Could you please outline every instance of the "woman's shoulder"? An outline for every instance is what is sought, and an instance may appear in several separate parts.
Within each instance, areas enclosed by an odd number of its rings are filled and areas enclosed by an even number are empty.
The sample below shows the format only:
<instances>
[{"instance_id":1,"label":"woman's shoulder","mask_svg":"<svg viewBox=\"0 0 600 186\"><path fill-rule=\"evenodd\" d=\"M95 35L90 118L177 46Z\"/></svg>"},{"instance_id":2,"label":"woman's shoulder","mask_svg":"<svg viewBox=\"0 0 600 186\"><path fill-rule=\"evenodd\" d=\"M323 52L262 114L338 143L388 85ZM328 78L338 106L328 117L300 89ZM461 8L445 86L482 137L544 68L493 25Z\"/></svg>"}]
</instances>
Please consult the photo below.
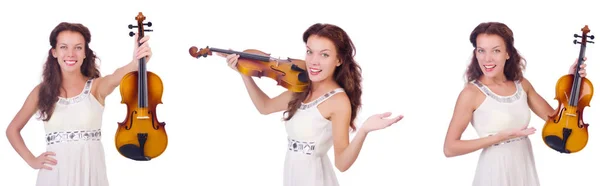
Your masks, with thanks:
<instances>
[{"instance_id":1,"label":"woman's shoulder","mask_svg":"<svg viewBox=\"0 0 600 186\"><path fill-rule=\"evenodd\" d=\"M521 85L523 89L525 92L529 92L533 87L530 81L524 77L523 77L519 80L514 81Z\"/></svg>"},{"instance_id":2,"label":"woman's shoulder","mask_svg":"<svg viewBox=\"0 0 600 186\"><path fill-rule=\"evenodd\" d=\"M42 88L42 83L39 83L32 88L28 97L34 100L38 100L39 95Z\"/></svg>"},{"instance_id":3,"label":"woman's shoulder","mask_svg":"<svg viewBox=\"0 0 600 186\"><path fill-rule=\"evenodd\" d=\"M351 108L351 101L349 96L342 90L344 89L336 89L335 91L331 91L328 93L333 94L328 96L328 98L322 103L327 106L325 107L332 108L337 111L350 110Z\"/></svg>"},{"instance_id":4,"label":"woman's shoulder","mask_svg":"<svg viewBox=\"0 0 600 186\"><path fill-rule=\"evenodd\" d=\"M474 96L481 92L479 88L483 85L479 82L480 81L474 80L466 83L465 84L459 95L459 97L462 96Z\"/></svg>"},{"instance_id":5,"label":"woman's shoulder","mask_svg":"<svg viewBox=\"0 0 600 186\"><path fill-rule=\"evenodd\" d=\"M481 89L482 89L478 83L477 81L471 81L467 83L466 83L463 88L460 92L457 98L457 104L467 104L471 105L474 109L476 105L480 105L477 103L484 100L485 94ZM474 101L474 100L478 100L479 101Z\"/></svg>"}]
</instances>

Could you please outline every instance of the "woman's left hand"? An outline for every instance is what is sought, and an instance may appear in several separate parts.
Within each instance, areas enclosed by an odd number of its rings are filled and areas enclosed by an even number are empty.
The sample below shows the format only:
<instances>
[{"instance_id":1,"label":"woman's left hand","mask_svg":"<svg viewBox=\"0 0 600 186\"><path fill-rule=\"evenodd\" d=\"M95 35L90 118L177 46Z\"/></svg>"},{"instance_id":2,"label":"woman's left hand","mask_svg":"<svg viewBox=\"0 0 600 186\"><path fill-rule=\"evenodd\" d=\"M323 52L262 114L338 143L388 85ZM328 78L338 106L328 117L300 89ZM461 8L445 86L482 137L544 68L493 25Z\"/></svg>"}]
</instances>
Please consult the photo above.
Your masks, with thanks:
<instances>
[{"instance_id":1,"label":"woman's left hand","mask_svg":"<svg viewBox=\"0 0 600 186\"><path fill-rule=\"evenodd\" d=\"M587 65L586 66L585 62L587 59L587 57L584 57L582 64L580 67L580 69L579 73L581 77L585 77L587 75L586 70L587 69L585 69ZM569 74L574 74L578 60L576 59L573 65L570 67Z\"/></svg>"},{"instance_id":2,"label":"woman's left hand","mask_svg":"<svg viewBox=\"0 0 600 186\"><path fill-rule=\"evenodd\" d=\"M134 52L133 56L135 61L137 62L140 59L144 57L146 57L146 63L148 63L149 62L152 55L152 52L148 42L149 38L150 40L149 36L144 36L138 43L138 34L136 33L134 37ZM141 45L138 44L141 43Z\"/></svg>"},{"instance_id":3,"label":"woman's left hand","mask_svg":"<svg viewBox=\"0 0 600 186\"><path fill-rule=\"evenodd\" d=\"M377 130L383 129L390 126L395 123L396 123L405 117L402 115L397 116L393 118L387 118L391 116L391 112L385 112L387 113L380 114L376 114L369 117L361 128L364 132L368 133Z\"/></svg>"}]
</instances>

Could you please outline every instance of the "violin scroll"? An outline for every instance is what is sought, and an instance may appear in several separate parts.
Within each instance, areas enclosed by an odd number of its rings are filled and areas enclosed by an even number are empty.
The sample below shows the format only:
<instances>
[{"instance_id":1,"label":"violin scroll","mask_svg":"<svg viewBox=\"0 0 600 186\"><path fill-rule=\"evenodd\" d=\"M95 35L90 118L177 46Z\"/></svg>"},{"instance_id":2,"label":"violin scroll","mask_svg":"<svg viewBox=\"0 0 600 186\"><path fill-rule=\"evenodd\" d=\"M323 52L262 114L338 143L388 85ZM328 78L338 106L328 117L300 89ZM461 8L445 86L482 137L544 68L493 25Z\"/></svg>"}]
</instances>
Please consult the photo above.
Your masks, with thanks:
<instances>
[{"instance_id":1,"label":"violin scroll","mask_svg":"<svg viewBox=\"0 0 600 186\"><path fill-rule=\"evenodd\" d=\"M151 32L154 30L148 29L144 29L144 25L151 27L152 26L152 22L144 23L142 22L147 18L141 13L143 12L139 12L139 13L135 18L137 21L137 26L131 25L133 24L128 25L129 30L130 29L137 28L140 35L141 36L137 38L139 39L143 38L144 34L144 32ZM134 32L129 32L129 34L132 38L135 34Z\"/></svg>"},{"instance_id":2,"label":"violin scroll","mask_svg":"<svg viewBox=\"0 0 600 186\"><path fill-rule=\"evenodd\" d=\"M190 46L189 53L190 55L195 58L206 57L212 55L212 52L208 46L205 48L201 49L197 48L199 47L193 46L191 48Z\"/></svg>"},{"instance_id":3,"label":"violin scroll","mask_svg":"<svg viewBox=\"0 0 600 186\"><path fill-rule=\"evenodd\" d=\"M596 37L593 35L587 35L590 31L590 30L588 26L589 25L585 25L581 30L582 31L582 35L574 34L574 37L577 38L582 38L582 41L580 42L576 39L572 42L575 44L581 44L585 46L587 43L591 43L594 44L594 41L589 41L591 40L592 40ZM589 37L589 40L588 39Z\"/></svg>"}]
</instances>

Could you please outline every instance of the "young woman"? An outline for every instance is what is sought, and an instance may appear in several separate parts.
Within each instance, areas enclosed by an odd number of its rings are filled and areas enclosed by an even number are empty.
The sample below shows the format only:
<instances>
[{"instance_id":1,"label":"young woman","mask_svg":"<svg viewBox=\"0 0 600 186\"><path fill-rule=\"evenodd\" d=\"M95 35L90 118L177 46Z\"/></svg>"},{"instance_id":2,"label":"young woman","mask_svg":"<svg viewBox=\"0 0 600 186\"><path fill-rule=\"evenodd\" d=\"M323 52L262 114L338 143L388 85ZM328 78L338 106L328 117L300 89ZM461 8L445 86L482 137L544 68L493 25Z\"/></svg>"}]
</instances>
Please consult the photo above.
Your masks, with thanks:
<instances>
[{"instance_id":1,"label":"young woman","mask_svg":"<svg viewBox=\"0 0 600 186\"><path fill-rule=\"evenodd\" d=\"M250 76L241 75L250 97L259 112L265 115L276 112L285 111L285 125L288 135L288 149L284 166L284 186L296 185L331 186L339 185L327 153L333 144L335 156L335 165L339 171L347 171L356 160L366 136L369 132L385 128L399 121L403 116L386 119L391 113L376 114L367 119L353 140L349 143L349 136L350 128L356 130L354 122L357 112L361 105L361 69L353 58L355 50L354 45L345 31L335 25L325 24L314 24L303 33L303 40L306 45L306 65L309 71L310 87L303 93L284 92L276 97L270 98L258 87ZM229 66L235 70L239 56L234 54L229 55L219 54L227 59Z\"/></svg>"},{"instance_id":2,"label":"young woman","mask_svg":"<svg viewBox=\"0 0 600 186\"><path fill-rule=\"evenodd\" d=\"M8 139L12 146L28 165L35 169L40 169L38 174L37 185L52 186L65 186L69 185L88 186L108 186L103 146L100 140L101 136L102 117L105 99L118 86L123 76L129 72L138 70L138 59L145 57L150 61L151 51L147 42L149 38L145 37L141 39L142 46L135 45L133 60L126 65L116 70L113 74L102 77L96 65L96 55L89 46L91 39L90 31L83 25L63 22L57 25L49 36L51 48L44 66L42 82L33 89L16 115L9 125L6 131ZM34 156L26 146L20 132L37 110L40 117L43 121L46 134L47 151L38 156Z\"/></svg>"},{"instance_id":3,"label":"young woman","mask_svg":"<svg viewBox=\"0 0 600 186\"><path fill-rule=\"evenodd\" d=\"M527 136L535 132L534 127L528 127L530 119L530 110L545 121L555 110L535 90L532 85L522 74L525 60L520 56L514 45L513 31L503 23L489 22L478 25L472 32L470 36L470 41L474 47L472 60L466 73L469 82L461 92L457 100L453 116L448 129L444 147L444 154L448 157L463 155L482 149L473 184L475 186L540 186L538 178L530 141ZM481 138L469 140L462 140L461 136L470 121ZM585 63L579 73L585 78ZM574 74L576 62L571 67L569 73Z\"/></svg>"}]
</instances>

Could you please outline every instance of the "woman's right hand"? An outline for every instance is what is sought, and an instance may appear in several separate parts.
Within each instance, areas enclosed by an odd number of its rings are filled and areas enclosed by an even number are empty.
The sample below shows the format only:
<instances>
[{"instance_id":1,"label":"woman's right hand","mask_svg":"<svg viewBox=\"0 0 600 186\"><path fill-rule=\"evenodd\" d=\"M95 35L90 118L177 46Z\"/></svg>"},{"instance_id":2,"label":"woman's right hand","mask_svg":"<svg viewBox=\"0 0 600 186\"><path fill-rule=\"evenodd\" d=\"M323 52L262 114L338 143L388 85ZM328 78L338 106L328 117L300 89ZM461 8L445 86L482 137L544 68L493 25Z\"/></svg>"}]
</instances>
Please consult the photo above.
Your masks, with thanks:
<instances>
[{"instance_id":1,"label":"woman's right hand","mask_svg":"<svg viewBox=\"0 0 600 186\"><path fill-rule=\"evenodd\" d=\"M536 129L532 127L527 128L529 127L526 125L520 128L510 129L508 129L503 131L499 133L500 136L502 141L503 141L519 137L531 135L531 134L535 133Z\"/></svg>"},{"instance_id":2,"label":"woman's right hand","mask_svg":"<svg viewBox=\"0 0 600 186\"><path fill-rule=\"evenodd\" d=\"M32 168L37 169L44 169L51 170L53 169L45 164L54 165L58 164L57 163L57 160L49 156L55 156L55 153L53 152L48 151L41 154L41 155L35 158L30 160L27 162Z\"/></svg>"},{"instance_id":3,"label":"woman's right hand","mask_svg":"<svg viewBox=\"0 0 600 186\"><path fill-rule=\"evenodd\" d=\"M225 57L227 62L228 66L233 69L237 72L239 72L239 70L237 68L237 63L240 56L237 54L227 54L215 52L218 53L216 54L222 57Z\"/></svg>"}]
</instances>

